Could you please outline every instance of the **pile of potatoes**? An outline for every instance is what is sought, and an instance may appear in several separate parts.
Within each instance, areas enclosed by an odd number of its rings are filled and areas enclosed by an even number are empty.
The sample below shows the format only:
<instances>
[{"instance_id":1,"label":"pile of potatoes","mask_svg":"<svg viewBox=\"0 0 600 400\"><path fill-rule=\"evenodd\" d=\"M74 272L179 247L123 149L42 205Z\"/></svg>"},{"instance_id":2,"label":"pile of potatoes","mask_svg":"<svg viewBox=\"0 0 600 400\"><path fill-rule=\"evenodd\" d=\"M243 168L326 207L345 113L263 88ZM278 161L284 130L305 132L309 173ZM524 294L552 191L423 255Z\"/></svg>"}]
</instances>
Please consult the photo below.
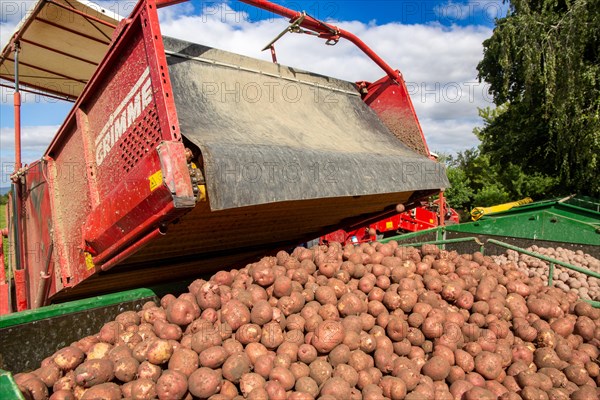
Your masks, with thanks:
<instances>
[{"instance_id":1,"label":"pile of potatoes","mask_svg":"<svg viewBox=\"0 0 600 400\"><path fill-rule=\"evenodd\" d=\"M164 296L158 305L150 301L138 312L126 311L104 326L98 334L84 338L46 358L38 370L15 375L15 380L27 399L72 399L282 399L294 400L375 399L575 399L593 400L599 398L600 368L598 361L600 338L600 311L577 299L577 294L546 286L543 278L526 274L512 262L502 266L480 253L458 255L427 244L418 249L399 247L395 241L342 247L338 243L310 248L297 248L290 254L283 251L238 270L220 271L207 281L199 279L190 284L188 293Z\"/></svg>"},{"instance_id":2,"label":"pile of potatoes","mask_svg":"<svg viewBox=\"0 0 600 400\"><path fill-rule=\"evenodd\" d=\"M568 269L558 265L555 265L553 277L554 283L552 284L566 292L571 291L576 292L581 299L600 301L600 280L582 273ZM561 248L547 248L535 246L531 246L527 250L584 268L600 274L600 261L589 254L585 254L580 250L575 251ZM509 263L515 263L521 271L527 274L531 277L541 277L547 281L549 273L549 264L540 259L510 250L504 255L498 256L493 256L494 261L501 265Z\"/></svg>"}]
</instances>

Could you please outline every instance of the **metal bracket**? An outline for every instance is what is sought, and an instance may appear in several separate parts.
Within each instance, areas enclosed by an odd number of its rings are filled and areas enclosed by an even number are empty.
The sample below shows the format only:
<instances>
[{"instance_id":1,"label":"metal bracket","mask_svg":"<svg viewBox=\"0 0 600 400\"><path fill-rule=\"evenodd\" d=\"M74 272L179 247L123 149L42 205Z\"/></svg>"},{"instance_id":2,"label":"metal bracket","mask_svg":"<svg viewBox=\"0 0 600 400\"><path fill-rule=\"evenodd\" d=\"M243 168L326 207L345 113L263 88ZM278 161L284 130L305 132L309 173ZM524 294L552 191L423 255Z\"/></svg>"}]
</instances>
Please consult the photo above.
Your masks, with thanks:
<instances>
[{"instance_id":1,"label":"metal bracket","mask_svg":"<svg viewBox=\"0 0 600 400\"><path fill-rule=\"evenodd\" d=\"M261 51L264 51L273 47L276 42L289 32L294 33L309 33L306 31L299 27L307 16L306 12L302 12L300 17L290 23L290 25L280 33L264 47Z\"/></svg>"}]
</instances>

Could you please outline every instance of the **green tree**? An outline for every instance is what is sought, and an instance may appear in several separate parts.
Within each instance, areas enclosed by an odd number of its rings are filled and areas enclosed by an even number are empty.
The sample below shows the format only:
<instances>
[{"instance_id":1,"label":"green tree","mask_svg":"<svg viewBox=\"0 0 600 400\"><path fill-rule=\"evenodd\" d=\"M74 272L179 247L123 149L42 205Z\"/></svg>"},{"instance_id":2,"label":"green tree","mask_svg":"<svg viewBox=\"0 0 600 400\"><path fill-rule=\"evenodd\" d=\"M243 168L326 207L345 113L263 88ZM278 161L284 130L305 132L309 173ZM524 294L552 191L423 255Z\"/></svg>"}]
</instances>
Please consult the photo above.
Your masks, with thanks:
<instances>
[{"instance_id":1,"label":"green tree","mask_svg":"<svg viewBox=\"0 0 600 400\"><path fill-rule=\"evenodd\" d=\"M507 17L497 20L492 37L484 42L484 57L478 66L479 78L488 82L496 105L501 107L498 113L484 122L484 127L476 132L482 142L481 151L496 163L502 165L514 164L528 175L534 174L543 186L549 184L548 176L557 176L564 193L573 192L595 195L600 195L600 181L597 177L600 169L600 0L511 0Z\"/></svg>"},{"instance_id":2,"label":"green tree","mask_svg":"<svg viewBox=\"0 0 600 400\"><path fill-rule=\"evenodd\" d=\"M472 188L470 186L471 183L469 179L461 168L453 167L447 167L447 175L450 182L451 186L445 190L444 194L451 207L462 210L468 208L474 193Z\"/></svg>"},{"instance_id":3,"label":"green tree","mask_svg":"<svg viewBox=\"0 0 600 400\"><path fill-rule=\"evenodd\" d=\"M477 191L478 192L474 195L473 202L474 206L486 207L499 204L505 203L511 200L510 194L509 194L504 186L496 182L492 182L486 186Z\"/></svg>"}]
</instances>

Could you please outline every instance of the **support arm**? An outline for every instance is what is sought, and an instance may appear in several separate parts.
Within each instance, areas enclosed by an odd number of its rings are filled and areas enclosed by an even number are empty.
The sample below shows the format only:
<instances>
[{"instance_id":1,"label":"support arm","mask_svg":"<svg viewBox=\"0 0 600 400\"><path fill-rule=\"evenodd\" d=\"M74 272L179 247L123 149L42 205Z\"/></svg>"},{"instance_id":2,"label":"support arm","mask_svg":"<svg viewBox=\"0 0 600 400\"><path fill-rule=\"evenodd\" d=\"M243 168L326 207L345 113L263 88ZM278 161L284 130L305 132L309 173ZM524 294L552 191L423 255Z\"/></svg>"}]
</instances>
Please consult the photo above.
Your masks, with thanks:
<instances>
[{"instance_id":1,"label":"support arm","mask_svg":"<svg viewBox=\"0 0 600 400\"><path fill-rule=\"evenodd\" d=\"M317 33L319 37L329 40L337 41L340 38L345 38L354 44L378 65L393 80L398 81L402 78L399 71L395 70L391 67L368 46L363 41L353 34L335 26L321 21L307 15L301 21L299 25L304 28L313 31ZM274 13L290 19L290 21L296 21L304 15L301 12L295 11L282 6L278 5L266 0L239 0L239 1Z\"/></svg>"}]
</instances>

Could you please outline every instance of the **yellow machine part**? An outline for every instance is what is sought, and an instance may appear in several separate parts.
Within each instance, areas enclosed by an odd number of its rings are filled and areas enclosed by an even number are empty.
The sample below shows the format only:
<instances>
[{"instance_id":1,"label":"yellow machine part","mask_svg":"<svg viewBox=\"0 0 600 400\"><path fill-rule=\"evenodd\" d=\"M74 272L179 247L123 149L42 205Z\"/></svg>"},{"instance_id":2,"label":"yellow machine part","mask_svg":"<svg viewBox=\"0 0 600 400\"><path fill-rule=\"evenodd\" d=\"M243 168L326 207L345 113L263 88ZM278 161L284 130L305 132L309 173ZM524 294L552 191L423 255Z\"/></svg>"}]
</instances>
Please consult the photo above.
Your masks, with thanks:
<instances>
[{"instance_id":1,"label":"yellow machine part","mask_svg":"<svg viewBox=\"0 0 600 400\"><path fill-rule=\"evenodd\" d=\"M477 207L473 208L470 214L473 221L477 221L483 216L488 214L501 212L509 210L514 207L526 204L533 202L533 201L530 197L526 197L526 198L516 201L488 207Z\"/></svg>"}]
</instances>

